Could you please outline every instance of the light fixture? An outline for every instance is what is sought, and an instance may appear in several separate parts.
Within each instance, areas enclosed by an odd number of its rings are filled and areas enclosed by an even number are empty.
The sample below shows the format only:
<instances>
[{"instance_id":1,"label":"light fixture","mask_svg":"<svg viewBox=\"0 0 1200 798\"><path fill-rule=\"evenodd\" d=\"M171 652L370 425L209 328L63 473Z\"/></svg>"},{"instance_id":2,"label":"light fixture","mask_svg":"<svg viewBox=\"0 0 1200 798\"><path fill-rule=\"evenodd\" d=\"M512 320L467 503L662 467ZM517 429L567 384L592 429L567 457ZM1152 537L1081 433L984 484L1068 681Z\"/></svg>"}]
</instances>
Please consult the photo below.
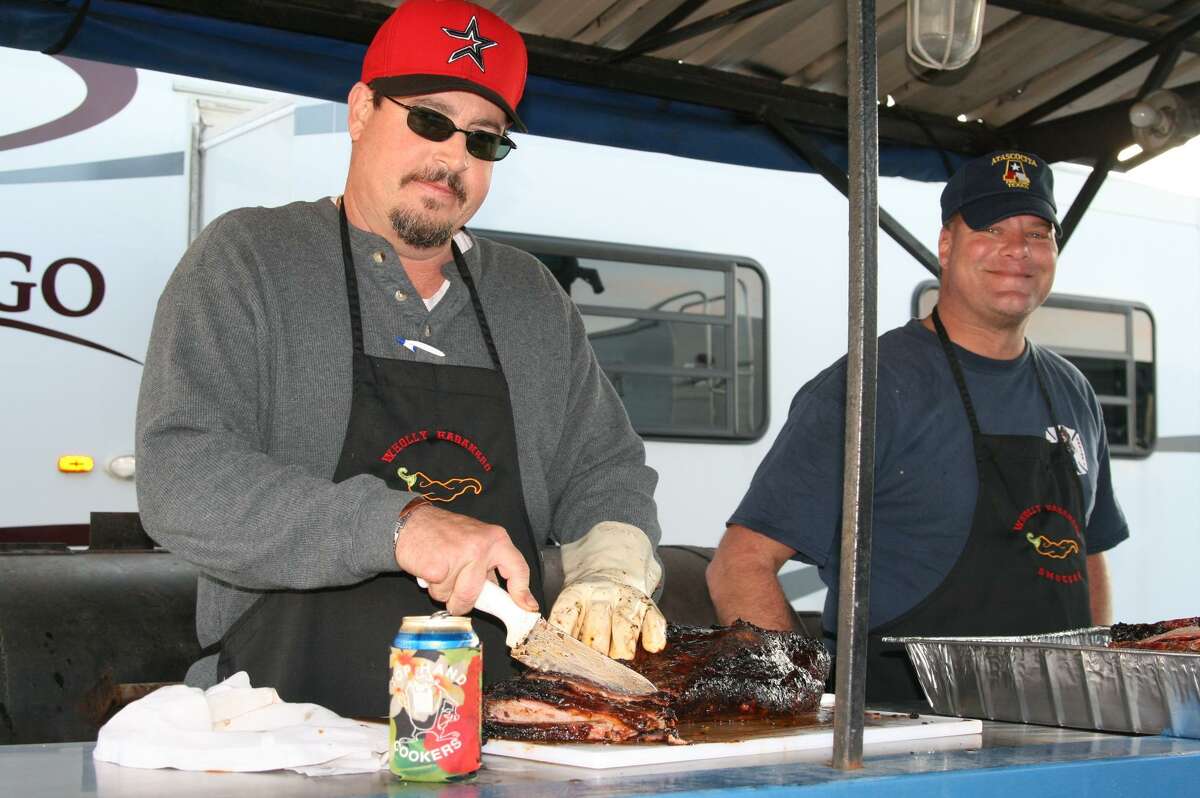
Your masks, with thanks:
<instances>
[{"instance_id":1,"label":"light fixture","mask_svg":"<svg viewBox=\"0 0 1200 798\"><path fill-rule=\"evenodd\" d=\"M982 40L985 0L908 0L907 29L907 49L909 56L921 66L939 70L953 70L966 65L979 48Z\"/></svg>"},{"instance_id":2,"label":"light fixture","mask_svg":"<svg viewBox=\"0 0 1200 798\"><path fill-rule=\"evenodd\" d=\"M1151 153L1178 145L1200 132L1200 107L1189 105L1176 93L1168 90L1159 90L1151 93L1130 107L1129 115L1134 141L1144 152Z\"/></svg>"}]
</instances>

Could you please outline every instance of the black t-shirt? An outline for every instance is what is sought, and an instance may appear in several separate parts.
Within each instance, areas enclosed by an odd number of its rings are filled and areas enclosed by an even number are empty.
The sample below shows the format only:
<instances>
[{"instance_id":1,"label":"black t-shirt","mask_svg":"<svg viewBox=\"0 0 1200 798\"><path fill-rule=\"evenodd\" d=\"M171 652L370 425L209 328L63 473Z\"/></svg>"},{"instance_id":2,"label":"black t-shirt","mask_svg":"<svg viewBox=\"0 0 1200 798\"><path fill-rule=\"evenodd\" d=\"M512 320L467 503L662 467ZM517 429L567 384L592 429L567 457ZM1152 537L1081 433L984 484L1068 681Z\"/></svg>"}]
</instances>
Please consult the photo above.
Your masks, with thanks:
<instances>
[{"instance_id":1,"label":"black t-shirt","mask_svg":"<svg viewBox=\"0 0 1200 798\"><path fill-rule=\"evenodd\" d=\"M977 477L969 424L945 356L934 333L914 320L879 337L870 627L874 628L908 611L940 584L961 554L969 533L977 495ZM836 628L838 569L841 518L846 359L842 358L801 388L792 403L786 423L758 469L743 500L729 521L762 533L798 551L796 559L816 565L828 590L824 618L826 628ZM1044 348L1037 349L1057 422L1070 430L1083 489L1086 515L1085 541L1089 555L1109 549L1129 535L1126 521L1112 491L1108 449L1100 406L1089 384L1075 366ZM1052 421L1039 391L1029 348L1012 361L990 360L955 346L983 434L1053 436Z\"/></svg>"}]
</instances>

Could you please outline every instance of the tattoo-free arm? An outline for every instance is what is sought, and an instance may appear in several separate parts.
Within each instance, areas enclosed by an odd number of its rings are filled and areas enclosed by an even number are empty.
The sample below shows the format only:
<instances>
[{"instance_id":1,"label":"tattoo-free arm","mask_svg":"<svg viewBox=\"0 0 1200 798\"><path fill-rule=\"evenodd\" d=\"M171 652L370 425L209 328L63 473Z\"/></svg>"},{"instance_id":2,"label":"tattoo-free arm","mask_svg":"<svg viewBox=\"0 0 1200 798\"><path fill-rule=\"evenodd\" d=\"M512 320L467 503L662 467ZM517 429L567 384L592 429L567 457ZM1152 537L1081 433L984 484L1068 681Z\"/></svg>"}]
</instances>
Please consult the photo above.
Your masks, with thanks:
<instances>
[{"instance_id":1,"label":"tattoo-free arm","mask_svg":"<svg viewBox=\"0 0 1200 798\"><path fill-rule=\"evenodd\" d=\"M1107 564L1103 553L1087 555L1087 564L1090 604L1093 623L1097 625L1108 625L1112 624L1111 589Z\"/></svg>"},{"instance_id":2,"label":"tattoo-free arm","mask_svg":"<svg viewBox=\"0 0 1200 798\"><path fill-rule=\"evenodd\" d=\"M795 630L795 616L778 580L778 570L796 553L793 549L744 526L733 524L728 527L706 572L707 582L720 624L729 624L739 618L764 628L778 630Z\"/></svg>"}]
</instances>

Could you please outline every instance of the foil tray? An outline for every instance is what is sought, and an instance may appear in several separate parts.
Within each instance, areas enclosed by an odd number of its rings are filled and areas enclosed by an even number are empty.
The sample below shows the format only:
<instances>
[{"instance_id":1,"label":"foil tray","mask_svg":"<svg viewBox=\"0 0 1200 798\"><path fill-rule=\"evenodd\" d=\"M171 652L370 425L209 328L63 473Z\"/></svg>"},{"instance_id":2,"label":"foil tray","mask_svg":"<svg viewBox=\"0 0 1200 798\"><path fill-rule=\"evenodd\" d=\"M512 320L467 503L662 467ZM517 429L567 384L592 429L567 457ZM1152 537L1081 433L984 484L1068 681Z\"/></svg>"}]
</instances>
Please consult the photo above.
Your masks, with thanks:
<instances>
[{"instance_id":1,"label":"foil tray","mask_svg":"<svg viewBox=\"0 0 1200 798\"><path fill-rule=\"evenodd\" d=\"M1020 637L897 637L884 640L904 644L932 707L936 714L1086 729L1200 738L1200 654L1105 648L1111 637L1107 626Z\"/></svg>"}]
</instances>

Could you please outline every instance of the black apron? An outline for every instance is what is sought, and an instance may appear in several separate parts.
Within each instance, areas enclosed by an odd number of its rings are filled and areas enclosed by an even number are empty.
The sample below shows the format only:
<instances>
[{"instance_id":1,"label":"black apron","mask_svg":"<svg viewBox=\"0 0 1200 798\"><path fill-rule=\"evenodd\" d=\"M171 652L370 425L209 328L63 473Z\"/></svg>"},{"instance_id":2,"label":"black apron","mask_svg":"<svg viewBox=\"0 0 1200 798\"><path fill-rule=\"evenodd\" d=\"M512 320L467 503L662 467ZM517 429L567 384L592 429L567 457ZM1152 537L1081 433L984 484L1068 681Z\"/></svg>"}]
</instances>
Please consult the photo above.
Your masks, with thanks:
<instances>
[{"instance_id":1,"label":"black apron","mask_svg":"<svg viewBox=\"0 0 1200 798\"><path fill-rule=\"evenodd\" d=\"M494 369L434 364L368 356L364 353L359 297L345 209L340 209L340 231L353 341L352 405L334 483L365 473L375 475L395 489L420 493L439 507L504 527L531 567L530 590L544 604L541 563L524 503L511 403L507 384L477 290L457 245L451 245L457 269L467 288ZM219 674L221 679L245 669L254 685L275 687L285 701L316 703L349 717L385 717L388 710L388 650L404 615L428 615L440 609L407 573L386 573L351 586L303 591L274 591L264 594L233 624L220 643ZM502 624L490 616L472 612L472 621L483 646L486 685L514 674Z\"/></svg>"},{"instance_id":2,"label":"black apron","mask_svg":"<svg viewBox=\"0 0 1200 798\"><path fill-rule=\"evenodd\" d=\"M1091 626L1091 618L1083 528L1085 505L1069 439L1057 423L1036 349L1031 347L1031 361L1041 394L1058 435L1056 443L1037 436L983 434L980 430L961 368L935 306L932 317L971 428L978 480L978 495L968 540L957 562L940 585L911 610L869 633L866 698L876 702L925 702L925 696L902 645L882 643L883 636L945 636L1026 635Z\"/></svg>"}]
</instances>

